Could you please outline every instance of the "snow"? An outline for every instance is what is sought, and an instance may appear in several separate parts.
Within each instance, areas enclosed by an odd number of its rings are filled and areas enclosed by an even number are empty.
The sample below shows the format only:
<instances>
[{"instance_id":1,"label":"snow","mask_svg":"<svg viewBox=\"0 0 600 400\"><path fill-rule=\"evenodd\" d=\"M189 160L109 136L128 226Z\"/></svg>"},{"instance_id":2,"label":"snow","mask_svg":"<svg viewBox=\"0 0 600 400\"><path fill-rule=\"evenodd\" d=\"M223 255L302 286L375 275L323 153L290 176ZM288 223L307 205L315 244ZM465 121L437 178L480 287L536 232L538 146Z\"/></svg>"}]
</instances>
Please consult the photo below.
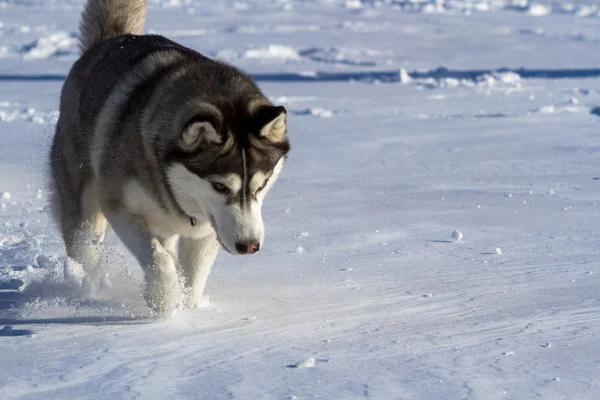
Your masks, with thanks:
<instances>
[{"instance_id":1,"label":"snow","mask_svg":"<svg viewBox=\"0 0 600 400\"><path fill-rule=\"evenodd\" d=\"M531 3L529 7L527 13L532 16L537 16L537 17L549 15L552 11L551 7L546 5L534 3Z\"/></svg>"},{"instance_id":2,"label":"snow","mask_svg":"<svg viewBox=\"0 0 600 400\"><path fill-rule=\"evenodd\" d=\"M45 37L41 37L30 44L25 46L22 50L25 59L35 59L46 58L67 53L75 53L74 49L77 45L77 41L75 37L65 32L58 32Z\"/></svg>"},{"instance_id":3,"label":"snow","mask_svg":"<svg viewBox=\"0 0 600 400\"><path fill-rule=\"evenodd\" d=\"M277 45L271 44L264 48L256 49L249 50L245 51L243 56L250 59L269 60L277 59L284 60L298 60L299 56L297 52L293 49L287 46Z\"/></svg>"},{"instance_id":4,"label":"snow","mask_svg":"<svg viewBox=\"0 0 600 400\"><path fill-rule=\"evenodd\" d=\"M409 74L407 70L403 68L400 68L400 74L399 79L401 83L409 83L412 79Z\"/></svg>"},{"instance_id":5,"label":"snow","mask_svg":"<svg viewBox=\"0 0 600 400\"><path fill-rule=\"evenodd\" d=\"M309 359L297 363L293 365L296 368L314 368L316 365L316 359L314 358L309 358Z\"/></svg>"},{"instance_id":6,"label":"snow","mask_svg":"<svg viewBox=\"0 0 600 400\"><path fill-rule=\"evenodd\" d=\"M322 118L329 118L333 116L335 111L331 110L322 108L307 108L309 109L298 110L296 111L292 110L294 114L301 116L304 115L314 116Z\"/></svg>"},{"instance_id":7,"label":"snow","mask_svg":"<svg viewBox=\"0 0 600 400\"><path fill-rule=\"evenodd\" d=\"M62 81L77 56L76 34L82 0L0 1L0 368L0 392L3 399L93 398L328 399L376 398L443 399L596 399L599 378L598 353L600 342L599 186L600 10L595 1L352 0L200 2L196 0L150 1L148 28L211 56L227 59L254 75L265 94L287 108L291 154L264 207L266 238L262 251L246 258L219 253L200 309L160 319L142 301L142 274L136 262L111 232L95 284L81 291L64 280L64 272L77 283L82 279L77 265L67 260L48 206L47 156L56 120ZM467 235L458 245L451 240L456 228Z\"/></svg>"},{"instance_id":8,"label":"snow","mask_svg":"<svg viewBox=\"0 0 600 400\"><path fill-rule=\"evenodd\" d=\"M458 230L456 230L452 232L451 236L452 240L457 241L457 242L462 240L463 238L463 233Z\"/></svg>"}]
</instances>

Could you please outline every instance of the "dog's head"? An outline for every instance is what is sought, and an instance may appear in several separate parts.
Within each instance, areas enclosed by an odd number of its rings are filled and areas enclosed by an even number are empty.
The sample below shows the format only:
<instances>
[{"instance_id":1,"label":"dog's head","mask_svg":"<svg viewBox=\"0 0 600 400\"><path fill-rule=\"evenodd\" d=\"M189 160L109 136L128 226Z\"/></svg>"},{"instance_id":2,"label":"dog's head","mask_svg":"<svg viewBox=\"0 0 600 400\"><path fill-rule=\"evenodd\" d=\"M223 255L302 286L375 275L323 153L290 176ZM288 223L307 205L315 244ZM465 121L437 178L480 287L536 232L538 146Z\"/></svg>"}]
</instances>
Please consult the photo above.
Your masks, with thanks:
<instances>
[{"instance_id":1,"label":"dog's head","mask_svg":"<svg viewBox=\"0 0 600 400\"><path fill-rule=\"evenodd\" d=\"M175 124L177 132L174 148L170 153L166 174L172 193L180 208L192 218L208 218L212 225L222 246L231 254L252 254L259 250L264 240L264 228L262 214L262 206L266 195L275 182L282 168L290 148L286 133L286 109L282 106L274 106L263 98L241 101L236 105L207 103L197 103L179 115Z\"/></svg>"}]
</instances>

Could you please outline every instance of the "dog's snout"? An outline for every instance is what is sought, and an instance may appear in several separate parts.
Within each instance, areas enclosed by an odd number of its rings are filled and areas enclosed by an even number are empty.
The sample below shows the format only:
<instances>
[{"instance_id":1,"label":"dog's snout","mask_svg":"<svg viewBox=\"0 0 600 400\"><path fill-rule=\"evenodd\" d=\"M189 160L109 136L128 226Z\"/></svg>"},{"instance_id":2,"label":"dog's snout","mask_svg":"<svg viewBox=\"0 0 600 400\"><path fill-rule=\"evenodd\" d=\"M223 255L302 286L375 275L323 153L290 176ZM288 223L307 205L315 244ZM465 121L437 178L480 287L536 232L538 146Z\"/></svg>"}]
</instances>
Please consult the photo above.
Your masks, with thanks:
<instances>
[{"instance_id":1,"label":"dog's snout","mask_svg":"<svg viewBox=\"0 0 600 400\"><path fill-rule=\"evenodd\" d=\"M259 243L237 242L235 246L236 246L236 249L239 254L252 254L259 251L260 247Z\"/></svg>"}]
</instances>

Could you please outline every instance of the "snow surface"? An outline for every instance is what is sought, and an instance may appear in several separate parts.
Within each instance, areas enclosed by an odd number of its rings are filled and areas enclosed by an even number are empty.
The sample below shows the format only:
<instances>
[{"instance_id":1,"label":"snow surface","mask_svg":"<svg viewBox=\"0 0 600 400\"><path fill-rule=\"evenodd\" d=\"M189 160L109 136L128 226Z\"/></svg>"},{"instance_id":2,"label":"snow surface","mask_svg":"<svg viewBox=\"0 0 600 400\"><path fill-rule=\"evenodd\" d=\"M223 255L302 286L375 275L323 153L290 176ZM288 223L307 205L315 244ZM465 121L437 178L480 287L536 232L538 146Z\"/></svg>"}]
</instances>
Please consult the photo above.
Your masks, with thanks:
<instances>
[{"instance_id":1,"label":"snow surface","mask_svg":"<svg viewBox=\"0 0 600 400\"><path fill-rule=\"evenodd\" d=\"M181 398L216 399L598 399L600 376L600 169L600 9L595 1L459 0L295 0L201 2L196 0L150 1L148 30L169 36L210 56L227 59L255 75L266 94L289 110L290 159L265 204L266 241L263 250L253 257L234 257L220 252L209 280L205 307L167 319L157 319L141 300L141 269L112 234L109 249L104 256L99 288L87 295L70 290L63 277L64 250L49 215L45 164L56 118L62 80L77 56L76 33L82 4L80 0L0 0L0 193L0 312L0 398L5 399L150 399ZM464 236L459 244L448 236L458 226Z\"/></svg>"}]
</instances>

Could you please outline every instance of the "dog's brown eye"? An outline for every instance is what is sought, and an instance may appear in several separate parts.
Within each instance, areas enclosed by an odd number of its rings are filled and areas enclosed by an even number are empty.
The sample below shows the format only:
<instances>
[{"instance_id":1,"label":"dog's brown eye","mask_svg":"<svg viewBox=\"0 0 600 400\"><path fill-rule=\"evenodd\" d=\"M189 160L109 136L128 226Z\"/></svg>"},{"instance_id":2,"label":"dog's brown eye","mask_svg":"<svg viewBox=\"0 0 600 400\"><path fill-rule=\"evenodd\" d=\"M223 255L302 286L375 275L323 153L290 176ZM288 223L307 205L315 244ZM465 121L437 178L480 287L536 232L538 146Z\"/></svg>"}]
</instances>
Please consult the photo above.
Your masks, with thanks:
<instances>
[{"instance_id":1,"label":"dog's brown eye","mask_svg":"<svg viewBox=\"0 0 600 400\"><path fill-rule=\"evenodd\" d=\"M229 190L226 185L223 184L218 182L212 182L212 185L215 190L216 191L223 194L226 194Z\"/></svg>"},{"instance_id":2,"label":"dog's brown eye","mask_svg":"<svg viewBox=\"0 0 600 400\"><path fill-rule=\"evenodd\" d=\"M263 190L266 186L268 182L268 178L257 190L256 193L257 193Z\"/></svg>"}]
</instances>

